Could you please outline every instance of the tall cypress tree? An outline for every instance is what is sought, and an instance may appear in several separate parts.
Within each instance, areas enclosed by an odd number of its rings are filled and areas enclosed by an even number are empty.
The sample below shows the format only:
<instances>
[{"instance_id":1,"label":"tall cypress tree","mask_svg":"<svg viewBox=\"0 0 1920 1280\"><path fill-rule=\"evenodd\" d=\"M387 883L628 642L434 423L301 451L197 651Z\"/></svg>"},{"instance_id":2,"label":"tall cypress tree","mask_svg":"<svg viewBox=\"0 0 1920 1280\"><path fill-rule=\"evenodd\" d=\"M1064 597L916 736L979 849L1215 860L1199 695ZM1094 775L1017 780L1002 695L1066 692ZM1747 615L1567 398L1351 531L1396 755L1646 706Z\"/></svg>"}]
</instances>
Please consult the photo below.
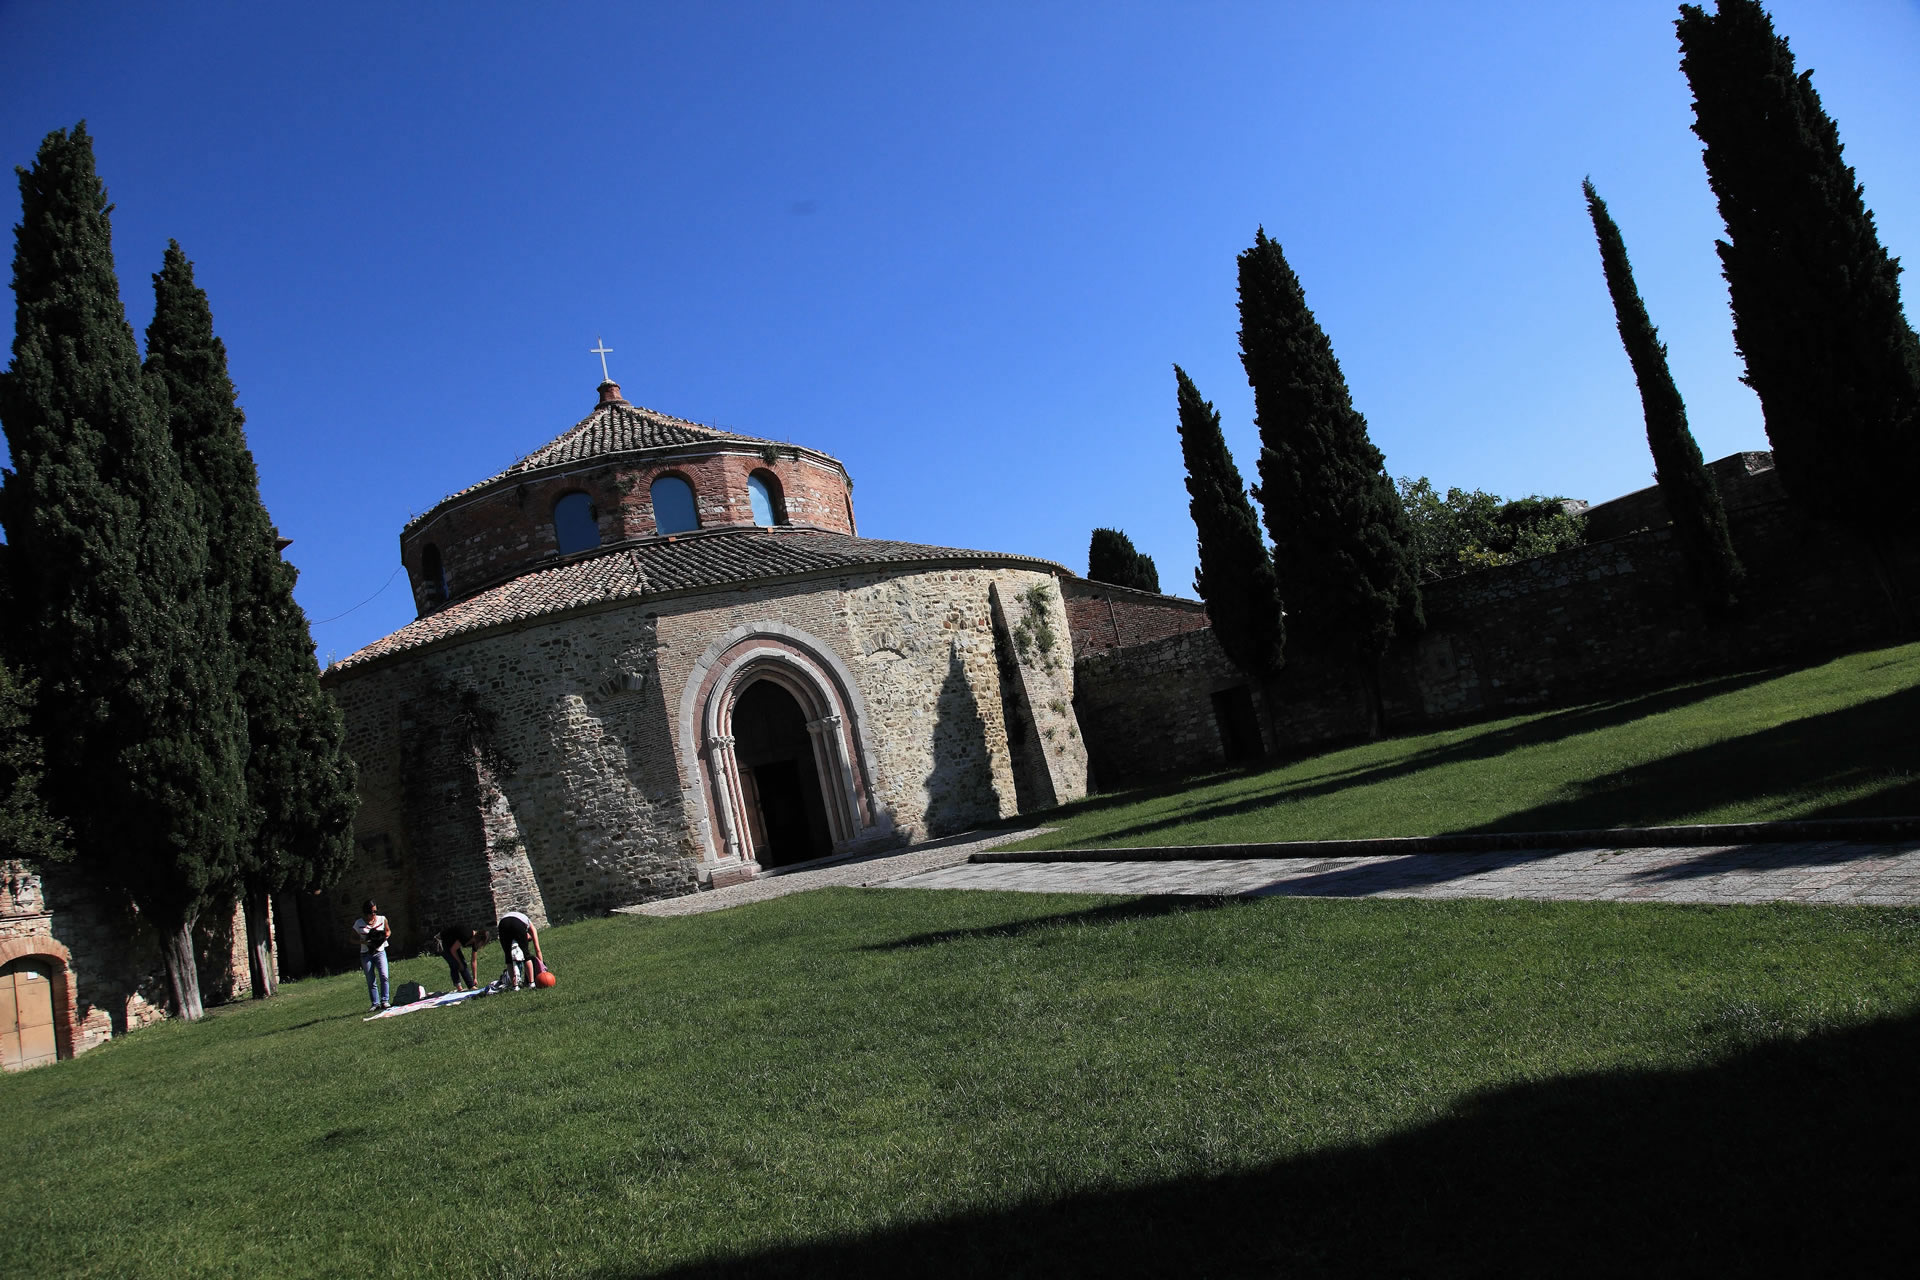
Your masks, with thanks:
<instances>
[{"instance_id":1,"label":"tall cypress tree","mask_svg":"<svg viewBox=\"0 0 1920 1280\"><path fill-rule=\"evenodd\" d=\"M227 640L234 652L249 744L245 772L248 807L239 869L256 997L272 994L274 967L266 947L272 895L286 888L322 888L335 882L350 858L355 776L337 706L320 687L307 620L292 594L297 572L277 552L277 532L259 496L257 468L248 447L223 344L214 331L210 304L179 244L171 242L155 282L156 308L147 335L146 375L165 395L171 438L209 539L209 577L228 597Z\"/></svg>"},{"instance_id":2,"label":"tall cypress tree","mask_svg":"<svg viewBox=\"0 0 1920 1280\"><path fill-rule=\"evenodd\" d=\"M1270 536L1280 597L1287 610L1290 638L1310 649L1349 655L1362 672L1369 698L1373 733L1384 728L1378 662L1397 632L1424 628L1412 531L1380 451L1372 445L1331 347L1278 243L1266 237L1261 228L1252 247L1238 258L1242 361L1254 393L1257 423L1262 443L1256 491Z\"/></svg>"},{"instance_id":3,"label":"tall cypress tree","mask_svg":"<svg viewBox=\"0 0 1920 1280\"><path fill-rule=\"evenodd\" d=\"M1203 398L1187 374L1175 364L1179 429L1192 517L1197 530L1199 567L1195 576L1195 590L1206 603L1212 629L1229 658L1246 674L1263 680L1283 666L1285 633L1274 567L1240 473L1225 443L1217 410Z\"/></svg>"},{"instance_id":4,"label":"tall cypress tree","mask_svg":"<svg viewBox=\"0 0 1920 1280\"><path fill-rule=\"evenodd\" d=\"M47 807L41 792L45 750L31 719L37 682L13 663L19 646L15 635L21 612L10 585L11 546L0 542L0 859L18 859L41 863L64 860L71 854L71 834Z\"/></svg>"},{"instance_id":5,"label":"tall cypress tree","mask_svg":"<svg viewBox=\"0 0 1920 1280\"><path fill-rule=\"evenodd\" d=\"M1675 539L1709 611L1723 612L1735 606L1745 573L1734 551L1721 498L1688 427L1684 402L1671 376L1664 344L1660 342L1637 290L1622 235L1590 180L1583 184L1620 333L1640 390L1649 446L1656 464L1656 478L1672 519Z\"/></svg>"},{"instance_id":6,"label":"tall cypress tree","mask_svg":"<svg viewBox=\"0 0 1920 1280\"><path fill-rule=\"evenodd\" d=\"M127 897L160 935L177 1011L188 1020L201 1014L190 929L199 913L234 872L243 803L243 724L228 647L222 643L226 605L208 590L206 535L167 435L164 407L153 402L117 289L105 190L96 173L90 140L82 126L48 135L31 170L19 171L23 206L14 262L16 327L10 367L0 382L0 412L12 459L0 506L9 541L25 662L40 681L34 721L46 746L45 793L51 809L72 827L79 864L99 889Z\"/></svg>"},{"instance_id":7,"label":"tall cypress tree","mask_svg":"<svg viewBox=\"0 0 1920 1280\"><path fill-rule=\"evenodd\" d=\"M1157 567L1152 558L1139 552L1124 532L1108 528L1095 528L1090 537L1088 579L1155 593L1160 591Z\"/></svg>"},{"instance_id":8,"label":"tall cypress tree","mask_svg":"<svg viewBox=\"0 0 1920 1280\"><path fill-rule=\"evenodd\" d=\"M1911 508L1911 478L1920 468L1920 345L1901 308L1897 262L1883 249L1853 170L1844 163L1837 128L1822 107L1809 73L1797 74L1792 53L1756 0L1720 0L1714 15L1684 4L1677 25L1706 167L1728 234L1718 245L1749 385L1760 399L1779 474L1791 495L1819 516L1871 532L1907 532Z\"/></svg>"}]
</instances>

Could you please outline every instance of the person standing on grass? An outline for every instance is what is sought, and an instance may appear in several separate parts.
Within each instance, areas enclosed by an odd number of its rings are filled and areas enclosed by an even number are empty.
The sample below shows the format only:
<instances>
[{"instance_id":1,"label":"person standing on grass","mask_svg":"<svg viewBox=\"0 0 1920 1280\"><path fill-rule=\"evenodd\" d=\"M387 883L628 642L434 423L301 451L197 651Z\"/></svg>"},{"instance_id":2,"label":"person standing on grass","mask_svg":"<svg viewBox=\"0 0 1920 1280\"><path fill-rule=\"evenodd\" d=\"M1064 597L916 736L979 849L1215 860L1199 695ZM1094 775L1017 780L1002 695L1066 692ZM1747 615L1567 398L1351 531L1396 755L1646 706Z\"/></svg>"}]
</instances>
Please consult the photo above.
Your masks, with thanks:
<instances>
[{"instance_id":1,"label":"person standing on grass","mask_svg":"<svg viewBox=\"0 0 1920 1280\"><path fill-rule=\"evenodd\" d=\"M544 966L537 931L529 916L523 912L512 911L505 914L497 923L497 931L507 965L511 989L519 989L523 984L529 987L534 986L534 975Z\"/></svg>"},{"instance_id":2,"label":"person standing on grass","mask_svg":"<svg viewBox=\"0 0 1920 1280\"><path fill-rule=\"evenodd\" d=\"M389 970L387 949L391 931L390 921L380 913L376 903L370 899L363 904L363 914L352 926L359 942L361 962L366 979L370 1003L370 1012L378 1012L390 1008Z\"/></svg>"},{"instance_id":3,"label":"person standing on grass","mask_svg":"<svg viewBox=\"0 0 1920 1280\"><path fill-rule=\"evenodd\" d=\"M478 989L476 974L479 963L479 949L488 939L488 932L484 929L477 930L465 925L454 925L440 931L438 937L443 955L448 964L455 990Z\"/></svg>"}]
</instances>

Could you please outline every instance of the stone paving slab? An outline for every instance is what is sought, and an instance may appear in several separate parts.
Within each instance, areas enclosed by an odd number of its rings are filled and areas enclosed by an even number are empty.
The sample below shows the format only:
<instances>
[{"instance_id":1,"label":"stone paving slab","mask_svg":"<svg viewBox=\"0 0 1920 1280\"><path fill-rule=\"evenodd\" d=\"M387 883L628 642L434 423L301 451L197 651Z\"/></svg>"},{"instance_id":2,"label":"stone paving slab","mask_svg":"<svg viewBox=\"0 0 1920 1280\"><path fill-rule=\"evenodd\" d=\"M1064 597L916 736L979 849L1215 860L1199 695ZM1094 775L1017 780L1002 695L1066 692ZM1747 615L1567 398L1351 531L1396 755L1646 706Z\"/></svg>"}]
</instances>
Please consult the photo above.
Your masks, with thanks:
<instances>
[{"instance_id":1,"label":"stone paving slab","mask_svg":"<svg viewBox=\"0 0 1920 1280\"><path fill-rule=\"evenodd\" d=\"M1791 901L1826 904L1920 905L1920 840L1881 845L1824 841L1673 848L1608 848L1378 856L959 864L886 879L887 888L1002 890L1059 893L1426 898L1511 898L1545 900L1607 900L1726 904Z\"/></svg>"},{"instance_id":2,"label":"stone paving slab","mask_svg":"<svg viewBox=\"0 0 1920 1280\"><path fill-rule=\"evenodd\" d=\"M756 880L717 890L613 909L616 913L668 917L705 913L830 885L868 887L966 862L972 855L1003 844L1043 834L1053 828L1037 827L986 834L973 831L897 850L840 858L769 873Z\"/></svg>"}]
</instances>

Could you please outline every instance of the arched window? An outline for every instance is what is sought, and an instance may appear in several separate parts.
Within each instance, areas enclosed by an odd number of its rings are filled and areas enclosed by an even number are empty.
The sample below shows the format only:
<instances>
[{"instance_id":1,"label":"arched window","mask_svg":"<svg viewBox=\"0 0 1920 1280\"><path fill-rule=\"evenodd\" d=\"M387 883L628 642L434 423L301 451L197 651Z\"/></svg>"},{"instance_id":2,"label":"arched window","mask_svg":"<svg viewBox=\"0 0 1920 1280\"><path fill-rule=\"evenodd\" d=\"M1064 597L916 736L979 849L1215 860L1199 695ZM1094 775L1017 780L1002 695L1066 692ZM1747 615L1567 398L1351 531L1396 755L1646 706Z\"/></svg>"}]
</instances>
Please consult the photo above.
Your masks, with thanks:
<instances>
[{"instance_id":1,"label":"arched window","mask_svg":"<svg viewBox=\"0 0 1920 1280\"><path fill-rule=\"evenodd\" d=\"M450 589L441 554L435 545L429 544L423 550L421 560L421 573L429 606L434 606L445 603L450 597Z\"/></svg>"},{"instance_id":2,"label":"arched window","mask_svg":"<svg viewBox=\"0 0 1920 1280\"><path fill-rule=\"evenodd\" d=\"M601 545L601 538L592 502L586 493L574 492L563 496L553 507L553 520L559 553L567 554L594 549Z\"/></svg>"},{"instance_id":3,"label":"arched window","mask_svg":"<svg viewBox=\"0 0 1920 1280\"><path fill-rule=\"evenodd\" d=\"M656 532L660 534L671 534L699 528L699 524L692 487L684 478L667 474L655 480L650 489Z\"/></svg>"},{"instance_id":4,"label":"arched window","mask_svg":"<svg viewBox=\"0 0 1920 1280\"><path fill-rule=\"evenodd\" d=\"M772 472L756 471L750 475L748 482L749 494L754 523L760 526L786 525L787 519L779 480Z\"/></svg>"}]
</instances>

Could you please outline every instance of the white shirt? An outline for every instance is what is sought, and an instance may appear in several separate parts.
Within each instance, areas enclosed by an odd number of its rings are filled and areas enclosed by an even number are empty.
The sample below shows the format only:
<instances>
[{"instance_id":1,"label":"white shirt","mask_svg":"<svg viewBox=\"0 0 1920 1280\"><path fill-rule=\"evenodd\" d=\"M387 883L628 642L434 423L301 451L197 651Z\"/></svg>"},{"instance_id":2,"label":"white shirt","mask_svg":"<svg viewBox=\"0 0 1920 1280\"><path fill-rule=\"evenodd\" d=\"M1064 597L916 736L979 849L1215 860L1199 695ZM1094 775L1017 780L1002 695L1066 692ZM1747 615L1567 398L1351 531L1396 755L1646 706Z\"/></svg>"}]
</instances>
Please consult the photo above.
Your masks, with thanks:
<instances>
[{"instance_id":1,"label":"white shirt","mask_svg":"<svg viewBox=\"0 0 1920 1280\"><path fill-rule=\"evenodd\" d=\"M360 939L360 949L361 953L377 952L386 950L391 934L390 924L384 915L376 914L370 920L363 918L356 919L353 925L353 930ZM380 929L385 935L377 947L367 946L366 935L372 929Z\"/></svg>"}]
</instances>

